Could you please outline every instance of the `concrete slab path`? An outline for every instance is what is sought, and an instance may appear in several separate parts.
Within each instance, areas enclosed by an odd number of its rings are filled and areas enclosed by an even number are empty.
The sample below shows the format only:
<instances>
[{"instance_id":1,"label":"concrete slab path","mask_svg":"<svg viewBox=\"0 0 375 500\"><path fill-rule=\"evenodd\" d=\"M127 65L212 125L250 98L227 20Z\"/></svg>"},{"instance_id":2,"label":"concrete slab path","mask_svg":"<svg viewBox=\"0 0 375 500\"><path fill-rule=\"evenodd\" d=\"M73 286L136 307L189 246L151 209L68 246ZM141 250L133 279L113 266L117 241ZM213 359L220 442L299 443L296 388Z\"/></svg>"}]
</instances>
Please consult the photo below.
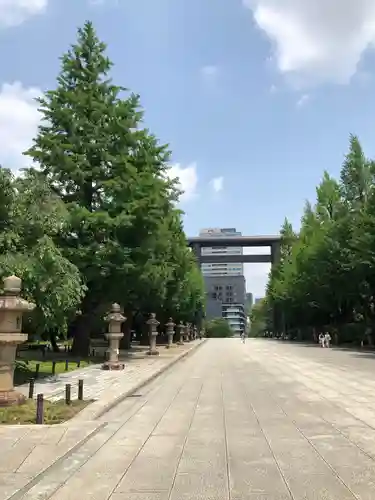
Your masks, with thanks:
<instances>
[{"instance_id":1,"label":"concrete slab path","mask_svg":"<svg viewBox=\"0 0 375 500\"><path fill-rule=\"evenodd\" d=\"M101 417L97 424L104 424L77 449L51 467L48 471L13 495L0 494L3 500L285 500L371 500L375 494L375 356L371 355L267 340L248 340L244 346L239 339L210 340L194 353ZM32 476L32 464L24 470L24 476Z\"/></svg>"}]
</instances>

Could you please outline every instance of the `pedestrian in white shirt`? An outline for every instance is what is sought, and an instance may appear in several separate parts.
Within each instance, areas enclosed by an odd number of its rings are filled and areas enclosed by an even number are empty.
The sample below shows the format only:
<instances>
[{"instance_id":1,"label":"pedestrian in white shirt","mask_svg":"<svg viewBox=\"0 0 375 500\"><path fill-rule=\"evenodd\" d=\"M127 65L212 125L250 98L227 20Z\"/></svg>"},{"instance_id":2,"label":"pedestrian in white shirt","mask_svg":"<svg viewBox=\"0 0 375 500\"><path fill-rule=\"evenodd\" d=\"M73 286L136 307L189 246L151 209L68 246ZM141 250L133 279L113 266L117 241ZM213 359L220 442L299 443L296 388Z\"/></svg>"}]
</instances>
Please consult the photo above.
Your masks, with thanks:
<instances>
[{"instance_id":1,"label":"pedestrian in white shirt","mask_svg":"<svg viewBox=\"0 0 375 500\"><path fill-rule=\"evenodd\" d=\"M319 338L319 342L322 348L326 347L325 346L325 335L322 333L320 333Z\"/></svg>"},{"instance_id":2,"label":"pedestrian in white shirt","mask_svg":"<svg viewBox=\"0 0 375 500\"><path fill-rule=\"evenodd\" d=\"M325 345L326 347L330 347L331 337L329 333L330 332L326 332L324 337Z\"/></svg>"}]
</instances>

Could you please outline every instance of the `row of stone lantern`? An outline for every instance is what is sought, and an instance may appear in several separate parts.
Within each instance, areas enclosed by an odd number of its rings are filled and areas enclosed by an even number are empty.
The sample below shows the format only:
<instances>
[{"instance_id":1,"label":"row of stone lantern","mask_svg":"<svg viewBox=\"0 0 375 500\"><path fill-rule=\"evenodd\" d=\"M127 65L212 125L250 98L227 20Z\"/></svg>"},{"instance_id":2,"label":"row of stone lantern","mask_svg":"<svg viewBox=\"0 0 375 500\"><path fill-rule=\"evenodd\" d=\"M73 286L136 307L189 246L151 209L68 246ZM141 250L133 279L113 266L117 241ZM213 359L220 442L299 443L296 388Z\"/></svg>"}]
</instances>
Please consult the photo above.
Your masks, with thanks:
<instances>
[{"instance_id":1,"label":"row of stone lantern","mask_svg":"<svg viewBox=\"0 0 375 500\"><path fill-rule=\"evenodd\" d=\"M20 297L22 283L21 279L15 276L10 276L3 280L3 289L4 293L0 298L0 407L23 403L26 397L14 389L14 366L17 346L27 340L28 335L22 333L22 313L35 309L35 304L26 301ZM102 368L109 370L122 370L125 364L119 361L119 346L122 336L121 326L126 320L118 304L113 304L111 310L105 318L108 323L108 331L105 336L109 343L107 351L107 359ZM156 315L152 313L147 323L149 330L149 355L158 355L159 352L156 347L156 339L160 322L156 319ZM181 322L177 325L179 345L197 338L197 328L189 323L185 324ZM166 325L166 331L168 338L167 348L172 348L176 326L171 317Z\"/></svg>"},{"instance_id":2,"label":"row of stone lantern","mask_svg":"<svg viewBox=\"0 0 375 500\"><path fill-rule=\"evenodd\" d=\"M120 370L124 368L124 364L119 361L119 344L123 334L121 331L121 325L127 318L121 314L121 309L119 304L113 304L110 312L105 319L109 324L108 331L105 336L109 342L109 346L107 350L107 361L102 365L103 369L112 370ZM198 337L198 328L190 323L183 324L181 321L177 326L171 317L165 327L168 341L166 347L168 349L175 347L173 341L175 333L175 327L177 327L178 335L177 345L182 345L186 342L190 342ZM156 345L156 339L159 333L158 330L160 323L156 318L155 313L151 313L147 323L149 331L149 349L146 353L151 356L160 355Z\"/></svg>"}]
</instances>

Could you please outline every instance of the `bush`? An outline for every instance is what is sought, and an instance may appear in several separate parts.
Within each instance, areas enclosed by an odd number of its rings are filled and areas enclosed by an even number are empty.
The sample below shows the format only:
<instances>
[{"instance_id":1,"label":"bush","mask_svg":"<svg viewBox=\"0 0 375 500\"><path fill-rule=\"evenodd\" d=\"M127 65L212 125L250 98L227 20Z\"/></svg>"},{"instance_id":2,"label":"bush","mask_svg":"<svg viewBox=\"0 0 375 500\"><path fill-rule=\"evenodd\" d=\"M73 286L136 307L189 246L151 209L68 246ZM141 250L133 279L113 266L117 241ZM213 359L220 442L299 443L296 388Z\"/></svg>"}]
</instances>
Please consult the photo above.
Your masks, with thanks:
<instances>
[{"instance_id":1,"label":"bush","mask_svg":"<svg viewBox=\"0 0 375 500\"><path fill-rule=\"evenodd\" d=\"M229 324L224 318L214 318L206 323L205 329L207 338L223 338L232 337L234 333Z\"/></svg>"}]
</instances>

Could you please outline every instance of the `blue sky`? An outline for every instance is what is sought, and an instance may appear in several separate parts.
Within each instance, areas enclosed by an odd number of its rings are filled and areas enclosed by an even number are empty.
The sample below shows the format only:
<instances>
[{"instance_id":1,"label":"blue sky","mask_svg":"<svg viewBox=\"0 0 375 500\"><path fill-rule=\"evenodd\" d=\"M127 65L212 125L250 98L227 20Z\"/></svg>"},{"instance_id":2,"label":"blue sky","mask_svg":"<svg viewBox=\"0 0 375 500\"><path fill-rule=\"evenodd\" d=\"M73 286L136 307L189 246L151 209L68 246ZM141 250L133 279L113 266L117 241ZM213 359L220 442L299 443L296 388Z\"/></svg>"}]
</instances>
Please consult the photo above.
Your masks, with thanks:
<instances>
[{"instance_id":1,"label":"blue sky","mask_svg":"<svg viewBox=\"0 0 375 500\"><path fill-rule=\"evenodd\" d=\"M277 233L285 216L298 226L305 200L314 200L315 188L325 169L337 176L347 147L349 132L358 134L368 155L375 156L373 60L372 50L375 39L375 6L372 0L197 0L14 0L0 4L0 53L2 64L0 87L0 163L15 169L26 164L20 153L29 145L39 119L32 99L41 92L54 86L59 67L59 57L75 39L76 29L88 19L93 21L115 64L113 75L114 81L140 94L147 126L164 142L168 142L173 153L172 172L180 177L185 193L182 200L186 232L192 236L204 227L234 227L248 235ZM247 288L258 296L263 295L268 269L267 265L246 265Z\"/></svg>"}]
</instances>

